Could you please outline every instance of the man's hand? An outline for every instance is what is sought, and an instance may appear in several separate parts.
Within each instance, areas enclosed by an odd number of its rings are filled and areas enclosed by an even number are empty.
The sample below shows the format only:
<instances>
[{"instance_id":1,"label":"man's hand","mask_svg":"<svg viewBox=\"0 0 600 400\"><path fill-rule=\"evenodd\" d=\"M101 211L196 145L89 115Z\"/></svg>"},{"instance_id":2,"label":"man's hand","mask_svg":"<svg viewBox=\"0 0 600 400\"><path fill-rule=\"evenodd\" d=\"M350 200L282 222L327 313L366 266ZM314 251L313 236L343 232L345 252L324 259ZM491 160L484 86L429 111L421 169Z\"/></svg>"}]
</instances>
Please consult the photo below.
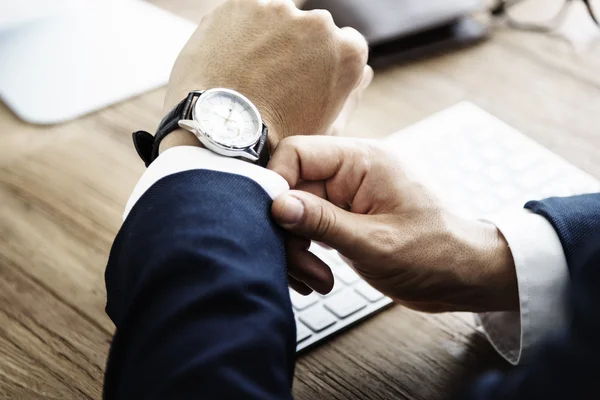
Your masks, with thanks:
<instances>
[{"instance_id":1,"label":"man's hand","mask_svg":"<svg viewBox=\"0 0 600 400\"><path fill-rule=\"evenodd\" d=\"M288 243L290 285L305 295L314 289L324 294L332 289L333 277L328 267L307 250L311 240L319 241L339 251L370 284L392 298L412 308L428 312L513 310L518 308L518 295L514 263L506 242L498 230L490 224L462 219L446 210L426 188L410 178L396 157L374 141L326 137L296 137L286 139L279 144L268 167L283 176L293 190L276 199L272 208L273 217L283 228L295 235Z\"/></svg>"},{"instance_id":2,"label":"man's hand","mask_svg":"<svg viewBox=\"0 0 600 400\"><path fill-rule=\"evenodd\" d=\"M269 141L272 148L284 137L300 134L326 134L332 126L339 127L344 122L333 124L350 95L354 91L352 104L370 82L373 72L367 65L368 49L365 39L354 29L336 27L330 14L323 10L300 11L291 0L229 0L203 19L199 26L181 52L174 66L167 91L164 112L168 112L191 91L219 87L234 89L249 98L257 107L270 130ZM188 132L179 131L166 137L161 150L179 144L194 144L198 141ZM344 112L340 116L346 119L348 113Z\"/></svg>"}]
</instances>

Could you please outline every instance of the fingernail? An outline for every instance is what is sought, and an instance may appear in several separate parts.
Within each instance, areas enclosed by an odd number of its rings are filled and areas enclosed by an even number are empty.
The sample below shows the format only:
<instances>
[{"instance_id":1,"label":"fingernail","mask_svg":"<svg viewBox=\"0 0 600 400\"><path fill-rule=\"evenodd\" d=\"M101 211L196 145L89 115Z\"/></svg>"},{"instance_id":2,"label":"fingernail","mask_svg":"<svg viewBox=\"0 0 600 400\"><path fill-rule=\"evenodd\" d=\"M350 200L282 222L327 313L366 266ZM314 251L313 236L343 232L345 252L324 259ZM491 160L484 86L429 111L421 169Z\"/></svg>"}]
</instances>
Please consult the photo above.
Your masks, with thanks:
<instances>
[{"instance_id":1,"label":"fingernail","mask_svg":"<svg viewBox=\"0 0 600 400\"><path fill-rule=\"evenodd\" d=\"M282 212L280 217L280 221L285 224L294 224L300 221L304 213L304 204L300 200L293 196L288 195L285 199Z\"/></svg>"}]
</instances>

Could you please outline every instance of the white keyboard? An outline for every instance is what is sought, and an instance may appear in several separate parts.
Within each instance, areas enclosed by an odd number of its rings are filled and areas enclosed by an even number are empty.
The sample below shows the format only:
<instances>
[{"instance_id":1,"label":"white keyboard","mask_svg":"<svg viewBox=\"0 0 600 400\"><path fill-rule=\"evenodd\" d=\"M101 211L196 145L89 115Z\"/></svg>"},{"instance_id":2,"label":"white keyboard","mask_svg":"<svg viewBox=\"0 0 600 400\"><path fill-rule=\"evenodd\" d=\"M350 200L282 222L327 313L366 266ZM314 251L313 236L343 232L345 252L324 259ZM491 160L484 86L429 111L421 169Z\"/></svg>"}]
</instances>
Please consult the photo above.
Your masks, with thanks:
<instances>
[{"instance_id":1,"label":"white keyboard","mask_svg":"<svg viewBox=\"0 0 600 400\"><path fill-rule=\"evenodd\" d=\"M593 177L575 167L506 124L470 103L461 103L453 107L426 119L386 139L410 171L435 192L449 208L460 214L470 218L477 218L511 209L522 208L527 201L555 196L565 196L584 193L600 192L600 183ZM314 293L306 297L290 291L297 322L297 351L303 350L335 333L389 305L391 301L366 283L332 250L313 244L310 249L332 268L335 278L335 287L329 295L323 296Z\"/></svg>"},{"instance_id":2,"label":"white keyboard","mask_svg":"<svg viewBox=\"0 0 600 400\"><path fill-rule=\"evenodd\" d=\"M390 304L392 301L373 288L360 278L339 256L336 251L324 248L314 243L309 249L331 267L336 281L333 289L327 296L322 296L314 292L308 296L301 295L290 289L291 298L296 317L297 335L297 351L303 350L328 336L360 320Z\"/></svg>"}]
</instances>

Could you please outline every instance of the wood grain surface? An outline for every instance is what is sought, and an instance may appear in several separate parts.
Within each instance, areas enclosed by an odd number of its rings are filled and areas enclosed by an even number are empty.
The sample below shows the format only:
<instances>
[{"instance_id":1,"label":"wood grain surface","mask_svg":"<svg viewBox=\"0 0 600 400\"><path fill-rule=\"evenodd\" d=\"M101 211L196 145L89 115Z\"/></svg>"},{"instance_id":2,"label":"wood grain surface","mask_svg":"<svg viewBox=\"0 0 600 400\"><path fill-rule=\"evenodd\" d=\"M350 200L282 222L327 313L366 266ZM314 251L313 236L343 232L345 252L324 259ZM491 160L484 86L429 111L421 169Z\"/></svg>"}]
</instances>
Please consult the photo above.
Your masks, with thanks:
<instances>
[{"instance_id":1,"label":"wood grain surface","mask_svg":"<svg viewBox=\"0 0 600 400\"><path fill-rule=\"evenodd\" d=\"M36 127L22 123L4 106L0 104L0 399L97 399L101 397L103 371L113 326L105 314L104 270L111 243L121 223L121 213L132 188L144 169L130 142L130 131L141 129L153 130L160 119L164 89L160 89L65 124L49 127ZM542 35L495 27L492 39L477 47L431 59L378 71L348 129L348 135L377 139L463 100L473 101L591 174L600 177L600 46L582 51L555 35ZM296 399L443 399L474 376L489 368L507 368L475 327L469 314L426 315L395 306L299 357L294 392ZM220 0L155 0L157 4L196 22Z\"/></svg>"}]
</instances>

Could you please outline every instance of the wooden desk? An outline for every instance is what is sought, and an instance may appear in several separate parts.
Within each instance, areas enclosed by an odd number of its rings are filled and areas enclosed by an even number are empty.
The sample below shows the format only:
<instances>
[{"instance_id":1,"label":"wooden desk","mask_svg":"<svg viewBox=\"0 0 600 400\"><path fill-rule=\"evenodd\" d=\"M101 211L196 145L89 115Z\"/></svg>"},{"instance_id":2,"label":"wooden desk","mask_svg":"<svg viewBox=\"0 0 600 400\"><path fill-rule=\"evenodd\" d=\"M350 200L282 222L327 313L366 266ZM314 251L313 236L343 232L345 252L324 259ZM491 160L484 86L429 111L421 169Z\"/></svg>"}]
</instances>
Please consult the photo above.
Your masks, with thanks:
<instances>
[{"instance_id":1,"label":"wooden desk","mask_svg":"<svg viewBox=\"0 0 600 400\"><path fill-rule=\"evenodd\" d=\"M103 274L110 245L120 225L122 209L143 168L132 147L129 133L140 128L153 130L160 118L164 90L158 90L72 122L47 128L22 124L2 105L0 111L0 398L21 399L52 398L100 398L104 366L113 326L104 313L105 297ZM499 30L491 41L476 48L380 72L368 92L347 133L354 136L382 137L461 100L470 100L488 110L588 172L600 177L600 51L576 53L569 44L555 37L505 30ZM424 315L396 306L299 358L294 392L297 399L441 399L471 376L489 367L506 367L480 333L475 332L470 315ZM161 0L156 2L196 21L217 1Z\"/></svg>"}]
</instances>

